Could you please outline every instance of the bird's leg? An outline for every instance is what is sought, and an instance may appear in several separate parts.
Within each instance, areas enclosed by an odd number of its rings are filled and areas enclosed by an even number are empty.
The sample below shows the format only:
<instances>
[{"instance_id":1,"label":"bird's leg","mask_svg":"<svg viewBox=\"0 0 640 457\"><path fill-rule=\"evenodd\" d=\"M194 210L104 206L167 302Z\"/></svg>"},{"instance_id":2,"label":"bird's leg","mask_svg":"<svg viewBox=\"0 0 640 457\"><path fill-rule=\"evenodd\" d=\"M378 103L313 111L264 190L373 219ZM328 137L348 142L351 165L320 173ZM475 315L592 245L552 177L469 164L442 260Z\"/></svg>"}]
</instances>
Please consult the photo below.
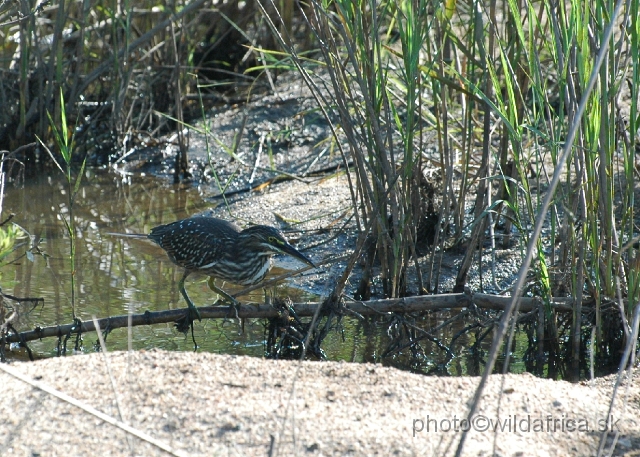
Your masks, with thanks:
<instances>
[{"instance_id":1,"label":"bird's leg","mask_svg":"<svg viewBox=\"0 0 640 457\"><path fill-rule=\"evenodd\" d=\"M186 270L183 275L178 284L179 289L181 293L188 305L189 309L189 318L192 322L196 318L201 322L201 317L199 312L197 308L193 303L189 297L185 289L185 281L191 271Z\"/></svg>"},{"instance_id":2,"label":"bird's leg","mask_svg":"<svg viewBox=\"0 0 640 457\"><path fill-rule=\"evenodd\" d=\"M209 276L208 285L210 289L217 293L221 296L226 300L230 302L231 307L233 307L235 313L235 317L239 320L239 315L238 315L240 303L233 297L215 285L215 279L213 276Z\"/></svg>"}]
</instances>

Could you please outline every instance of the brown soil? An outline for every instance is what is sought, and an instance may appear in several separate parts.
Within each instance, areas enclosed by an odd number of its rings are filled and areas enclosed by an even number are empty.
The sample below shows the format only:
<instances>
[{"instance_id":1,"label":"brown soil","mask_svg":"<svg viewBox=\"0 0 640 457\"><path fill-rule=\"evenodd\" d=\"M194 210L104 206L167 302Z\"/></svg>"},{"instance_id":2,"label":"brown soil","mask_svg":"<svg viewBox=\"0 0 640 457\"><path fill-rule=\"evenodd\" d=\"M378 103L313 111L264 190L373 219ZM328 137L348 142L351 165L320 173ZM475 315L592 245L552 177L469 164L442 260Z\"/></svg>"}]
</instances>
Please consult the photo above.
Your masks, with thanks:
<instances>
[{"instance_id":1,"label":"brown soil","mask_svg":"<svg viewBox=\"0 0 640 457\"><path fill-rule=\"evenodd\" d=\"M33 382L55 388L112 417L119 418L116 399L119 403L123 422L172 448L177 455L281 456L296 455L453 455L461 433L440 430L461 422L479 378L426 377L376 365L362 364L276 361L202 353L155 352L111 353L107 355L115 387L111 384L103 354L95 354L42 360L34 363L15 363L5 368L21 374ZM541 379L526 375L491 376L474 426L484 428L488 421L501 421L507 428L503 431L470 432L463 455L534 455L539 456L596 455L600 436L597 421L607 417L615 377L601 378L591 385ZM0 399L0 455L163 455L167 452L0 370L3 393ZM640 387L631 383L621 388L612 414L614 429L620 431L613 455L636 455L640 446ZM613 441L610 433L607 446Z\"/></svg>"}]
</instances>

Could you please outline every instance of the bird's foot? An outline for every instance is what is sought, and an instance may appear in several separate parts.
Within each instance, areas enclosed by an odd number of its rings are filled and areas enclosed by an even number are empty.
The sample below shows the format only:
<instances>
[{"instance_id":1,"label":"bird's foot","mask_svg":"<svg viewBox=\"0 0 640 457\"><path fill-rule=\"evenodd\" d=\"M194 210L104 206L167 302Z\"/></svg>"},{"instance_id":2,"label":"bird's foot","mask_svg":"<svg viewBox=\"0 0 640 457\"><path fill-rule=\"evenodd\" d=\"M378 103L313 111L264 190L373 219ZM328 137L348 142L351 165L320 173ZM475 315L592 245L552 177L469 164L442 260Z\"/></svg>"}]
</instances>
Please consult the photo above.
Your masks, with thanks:
<instances>
[{"instance_id":1,"label":"bird's foot","mask_svg":"<svg viewBox=\"0 0 640 457\"><path fill-rule=\"evenodd\" d=\"M193 331L193 324L195 320L201 321L201 316L199 311L197 307L193 306L189 306L187 314L183 317L179 319L175 322L175 326L177 330L186 334L191 328Z\"/></svg>"},{"instance_id":2,"label":"bird's foot","mask_svg":"<svg viewBox=\"0 0 640 457\"><path fill-rule=\"evenodd\" d=\"M223 306L228 305L229 307L229 313L225 319L226 320L228 316L232 319L240 320L239 313L241 303L234 299L232 300L219 298L214 305L219 305Z\"/></svg>"}]
</instances>

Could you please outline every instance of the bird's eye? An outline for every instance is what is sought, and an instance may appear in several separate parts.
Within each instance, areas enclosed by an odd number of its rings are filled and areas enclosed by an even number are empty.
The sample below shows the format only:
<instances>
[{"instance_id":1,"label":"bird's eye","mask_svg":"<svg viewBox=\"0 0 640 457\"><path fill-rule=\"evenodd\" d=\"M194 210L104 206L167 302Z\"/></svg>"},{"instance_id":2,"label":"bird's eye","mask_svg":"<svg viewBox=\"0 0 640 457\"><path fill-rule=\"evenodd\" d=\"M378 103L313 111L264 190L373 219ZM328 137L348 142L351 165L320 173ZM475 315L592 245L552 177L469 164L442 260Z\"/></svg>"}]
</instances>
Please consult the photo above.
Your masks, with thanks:
<instances>
[{"instance_id":1,"label":"bird's eye","mask_svg":"<svg viewBox=\"0 0 640 457\"><path fill-rule=\"evenodd\" d=\"M268 242L273 245L276 246L278 245L282 245L283 243L281 240L274 236L269 236L268 238Z\"/></svg>"}]
</instances>

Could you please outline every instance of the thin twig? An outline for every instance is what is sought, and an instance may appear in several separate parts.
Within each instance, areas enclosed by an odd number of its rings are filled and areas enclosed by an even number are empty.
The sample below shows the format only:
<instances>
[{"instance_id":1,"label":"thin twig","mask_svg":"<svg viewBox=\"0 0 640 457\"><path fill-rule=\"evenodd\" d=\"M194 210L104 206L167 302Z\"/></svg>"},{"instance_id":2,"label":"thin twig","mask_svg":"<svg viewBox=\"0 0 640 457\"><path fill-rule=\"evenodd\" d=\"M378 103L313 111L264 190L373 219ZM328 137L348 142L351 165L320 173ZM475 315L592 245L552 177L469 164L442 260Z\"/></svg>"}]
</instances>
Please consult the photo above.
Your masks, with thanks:
<instances>
[{"instance_id":1,"label":"thin twig","mask_svg":"<svg viewBox=\"0 0 640 457\"><path fill-rule=\"evenodd\" d=\"M114 376L113 376L107 355L107 350L106 346L100 327L99 323L95 315L91 317L94 324L103 356L108 375L110 381L116 404L120 421L124 423L124 416L119 397ZM127 434L127 443L129 447L132 454L134 453L133 443L130 440Z\"/></svg>"},{"instance_id":2,"label":"thin twig","mask_svg":"<svg viewBox=\"0 0 640 457\"><path fill-rule=\"evenodd\" d=\"M153 437L148 434L117 420L88 405L81 401L51 387L41 382L33 380L6 364L0 364L0 369L9 375L29 385L76 407L98 418L107 423L119 428L127 433L136 437L172 455L181 457L187 454L173 448L169 445Z\"/></svg>"}]
</instances>

